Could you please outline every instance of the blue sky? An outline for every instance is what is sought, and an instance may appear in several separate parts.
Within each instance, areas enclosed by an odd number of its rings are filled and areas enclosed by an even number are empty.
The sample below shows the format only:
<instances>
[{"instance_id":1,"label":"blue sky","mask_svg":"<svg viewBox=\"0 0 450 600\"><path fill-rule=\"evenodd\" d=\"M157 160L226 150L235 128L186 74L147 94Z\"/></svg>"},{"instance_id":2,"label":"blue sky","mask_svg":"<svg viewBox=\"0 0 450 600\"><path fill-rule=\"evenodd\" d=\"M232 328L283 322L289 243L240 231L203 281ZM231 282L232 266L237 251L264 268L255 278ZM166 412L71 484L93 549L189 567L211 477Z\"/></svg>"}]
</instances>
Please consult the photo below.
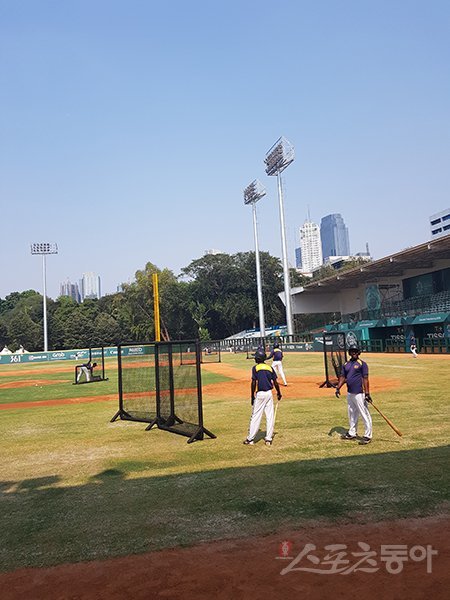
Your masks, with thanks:
<instances>
[{"instance_id":1,"label":"blue sky","mask_svg":"<svg viewBox=\"0 0 450 600\"><path fill-rule=\"evenodd\" d=\"M77 281L86 270L98 273L108 294L149 261L175 273L212 247L229 253L254 250L251 208L243 205L243 189L256 177L265 185L268 194L258 205L260 249L281 257L281 247L276 178L265 176L263 158L268 149L282 134L295 146L296 160L284 173L285 212L290 265L295 266L294 248L299 245L298 231L309 211L314 222L333 212L341 213L349 229L351 252L363 251L367 242L375 259L429 239L428 216L450 206L450 2L435 0L318 0L160 1L147 0L0 0L0 193L1 211L0 296L28 289L43 290L40 258L30 255L30 242L57 242L60 253L47 259L47 295L56 298L62 280Z\"/></svg>"}]
</instances>

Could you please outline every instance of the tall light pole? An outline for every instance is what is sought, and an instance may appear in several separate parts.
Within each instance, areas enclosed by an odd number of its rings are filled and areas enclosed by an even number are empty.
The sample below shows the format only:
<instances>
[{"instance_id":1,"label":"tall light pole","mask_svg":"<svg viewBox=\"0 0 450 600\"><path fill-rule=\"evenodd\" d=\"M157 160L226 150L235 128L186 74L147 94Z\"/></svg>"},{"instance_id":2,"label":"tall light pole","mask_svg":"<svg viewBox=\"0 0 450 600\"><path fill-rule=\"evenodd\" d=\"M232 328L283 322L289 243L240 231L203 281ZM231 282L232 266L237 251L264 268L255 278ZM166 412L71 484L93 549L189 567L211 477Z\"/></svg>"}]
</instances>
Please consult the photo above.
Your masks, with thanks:
<instances>
[{"instance_id":1,"label":"tall light pole","mask_svg":"<svg viewBox=\"0 0 450 600\"><path fill-rule=\"evenodd\" d=\"M44 351L48 352L47 320L46 285L46 256L50 254L58 254L58 248L56 243L49 243L31 243L31 255L42 255L43 273L43 312L44 334Z\"/></svg>"},{"instance_id":2,"label":"tall light pole","mask_svg":"<svg viewBox=\"0 0 450 600\"><path fill-rule=\"evenodd\" d=\"M282 249L282 256L284 279L285 302L286 308L287 335L292 336L294 332L293 327L290 286L290 282L287 253L287 249L285 229L285 223L281 174L283 170L293 162L294 158L294 147L284 137L280 137L274 145L269 149L264 160L266 167L266 174L269 176L277 175L281 235Z\"/></svg>"},{"instance_id":3,"label":"tall light pole","mask_svg":"<svg viewBox=\"0 0 450 600\"><path fill-rule=\"evenodd\" d=\"M259 314L259 321L261 337L265 339L265 324L263 300L260 261L258 239L257 217L256 208L256 202L266 195L266 192L264 188L258 180L255 180L244 189L244 204L251 204L253 212L253 222L255 246L256 267L257 283L257 291Z\"/></svg>"}]
</instances>

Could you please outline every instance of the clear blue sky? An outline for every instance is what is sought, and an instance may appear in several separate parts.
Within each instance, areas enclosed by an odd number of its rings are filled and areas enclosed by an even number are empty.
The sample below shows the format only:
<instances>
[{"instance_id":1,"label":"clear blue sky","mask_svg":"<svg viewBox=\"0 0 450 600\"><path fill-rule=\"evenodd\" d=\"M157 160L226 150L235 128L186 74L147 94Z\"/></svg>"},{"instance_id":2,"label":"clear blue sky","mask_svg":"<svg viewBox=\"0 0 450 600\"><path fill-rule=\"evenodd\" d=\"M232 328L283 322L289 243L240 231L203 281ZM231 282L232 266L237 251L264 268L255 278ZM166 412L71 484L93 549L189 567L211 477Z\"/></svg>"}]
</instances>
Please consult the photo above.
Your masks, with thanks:
<instances>
[{"instance_id":1,"label":"clear blue sky","mask_svg":"<svg viewBox=\"0 0 450 600\"><path fill-rule=\"evenodd\" d=\"M243 204L243 188L256 177L267 187L267 195L258 206L260 248L281 257L281 249L276 179L265 176L263 161L265 153L281 134L296 146L296 160L284 173L286 222L290 264L295 265L294 249L309 206L312 220L318 223L325 214L340 212L349 228L351 252L363 251L367 241L375 259L429 239L428 216L450 205L450 3L446 0L277 0L197 0L164 2L148 0L0 0L0 187L1 209L0 296L32 288L42 292L41 260L30 254L30 242L57 241L60 253L47 259L48 296L57 297L62 280L77 281L86 270L98 273L107 294L149 262L176 272L213 247L228 253L254 250L251 209Z\"/></svg>"}]
</instances>

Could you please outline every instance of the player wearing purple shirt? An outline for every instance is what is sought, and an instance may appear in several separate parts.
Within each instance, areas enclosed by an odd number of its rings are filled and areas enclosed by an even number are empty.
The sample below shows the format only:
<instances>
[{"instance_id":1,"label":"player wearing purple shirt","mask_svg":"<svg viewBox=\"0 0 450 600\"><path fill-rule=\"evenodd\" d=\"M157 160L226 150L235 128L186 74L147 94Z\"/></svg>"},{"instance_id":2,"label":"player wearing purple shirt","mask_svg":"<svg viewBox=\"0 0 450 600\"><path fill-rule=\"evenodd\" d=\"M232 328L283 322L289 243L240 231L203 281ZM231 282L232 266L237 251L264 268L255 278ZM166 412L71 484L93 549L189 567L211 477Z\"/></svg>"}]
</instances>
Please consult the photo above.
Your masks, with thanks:
<instances>
[{"instance_id":1,"label":"player wearing purple shirt","mask_svg":"<svg viewBox=\"0 0 450 600\"><path fill-rule=\"evenodd\" d=\"M283 357L283 353L278 343L275 343L271 352L268 358L273 358L272 366L278 377L281 377L285 386L287 386L286 378L284 372L282 364Z\"/></svg>"},{"instance_id":2,"label":"player wearing purple shirt","mask_svg":"<svg viewBox=\"0 0 450 600\"><path fill-rule=\"evenodd\" d=\"M357 439L357 426L360 415L365 427L364 434L359 443L363 445L370 443L372 439L372 419L367 404L371 402L369 387L369 373L367 363L359 359L360 350L356 347L349 348L350 360L343 365L341 375L338 382L335 393L336 397L340 396L340 389L346 382L347 388L348 416L349 420L349 431L341 438L347 440L352 440Z\"/></svg>"}]
</instances>

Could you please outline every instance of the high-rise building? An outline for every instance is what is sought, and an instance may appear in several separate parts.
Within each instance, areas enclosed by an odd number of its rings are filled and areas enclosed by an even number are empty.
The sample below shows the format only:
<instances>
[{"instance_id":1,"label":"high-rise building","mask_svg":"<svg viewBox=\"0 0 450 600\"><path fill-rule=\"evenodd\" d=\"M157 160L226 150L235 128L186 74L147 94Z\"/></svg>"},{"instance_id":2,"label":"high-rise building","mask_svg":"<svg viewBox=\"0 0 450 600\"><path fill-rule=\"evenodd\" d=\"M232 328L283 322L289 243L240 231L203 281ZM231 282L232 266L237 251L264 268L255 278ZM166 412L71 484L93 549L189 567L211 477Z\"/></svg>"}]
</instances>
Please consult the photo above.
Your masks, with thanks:
<instances>
[{"instance_id":1,"label":"high-rise building","mask_svg":"<svg viewBox=\"0 0 450 600\"><path fill-rule=\"evenodd\" d=\"M92 272L83 273L82 278L80 282L82 300L95 298L99 299L101 296L101 282L99 276Z\"/></svg>"},{"instance_id":2,"label":"high-rise building","mask_svg":"<svg viewBox=\"0 0 450 600\"><path fill-rule=\"evenodd\" d=\"M319 227L317 224L307 219L301 228L300 226L300 238L301 260L301 271L304 273L312 273L314 270L322 265L322 260L321 239Z\"/></svg>"},{"instance_id":3,"label":"high-rise building","mask_svg":"<svg viewBox=\"0 0 450 600\"><path fill-rule=\"evenodd\" d=\"M66 281L60 284L60 296L65 296L70 297L78 303L81 301L81 297L79 287L77 283L72 284L68 278Z\"/></svg>"},{"instance_id":4,"label":"high-rise building","mask_svg":"<svg viewBox=\"0 0 450 600\"><path fill-rule=\"evenodd\" d=\"M326 261L327 258L331 256L349 256L350 254L349 234L342 217L340 214L331 214L322 218L320 228L321 239L323 260Z\"/></svg>"},{"instance_id":5,"label":"high-rise building","mask_svg":"<svg viewBox=\"0 0 450 600\"><path fill-rule=\"evenodd\" d=\"M431 234L431 239L439 238L444 236L450 234L450 208L435 214L429 217Z\"/></svg>"}]
</instances>

